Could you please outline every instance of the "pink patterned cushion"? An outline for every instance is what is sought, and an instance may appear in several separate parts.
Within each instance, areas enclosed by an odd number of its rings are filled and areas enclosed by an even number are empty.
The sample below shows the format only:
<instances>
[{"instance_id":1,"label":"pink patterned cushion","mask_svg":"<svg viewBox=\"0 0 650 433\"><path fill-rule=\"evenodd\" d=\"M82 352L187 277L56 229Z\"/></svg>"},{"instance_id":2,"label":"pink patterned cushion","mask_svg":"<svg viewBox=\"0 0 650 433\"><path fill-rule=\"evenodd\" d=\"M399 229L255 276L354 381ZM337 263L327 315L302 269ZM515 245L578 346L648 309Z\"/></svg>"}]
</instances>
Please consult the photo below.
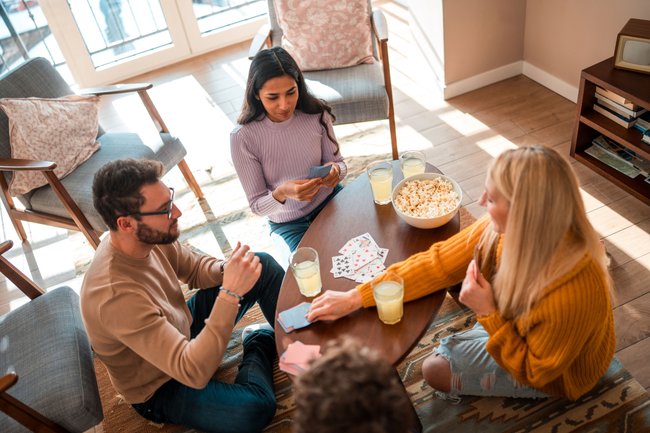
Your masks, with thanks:
<instances>
[{"instance_id":1,"label":"pink patterned cushion","mask_svg":"<svg viewBox=\"0 0 650 433\"><path fill-rule=\"evenodd\" d=\"M273 0L279 25L283 32L282 45L294 58L303 71L339 68L374 62L372 47L370 23L370 13L367 0Z\"/></svg>"},{"instance_id":2,"label":"pink patterned cushion","mask_svg":"<svg viewBox=\"0 0 650 433\"><path fill-rule=\"evenodd\" d=\"M0 98L0 106L5 112L9 120L9 133L12 158L21 159L52 161L58 165L53 172L60 178L64 177L89 158L100 146L96 139L98 131L98 97L94 96L73 96L56 99L34 98ZM37 171L14 172L10 186L11 195L21 195L48 183L44 175Z\"/></svg>"}]
</instances>

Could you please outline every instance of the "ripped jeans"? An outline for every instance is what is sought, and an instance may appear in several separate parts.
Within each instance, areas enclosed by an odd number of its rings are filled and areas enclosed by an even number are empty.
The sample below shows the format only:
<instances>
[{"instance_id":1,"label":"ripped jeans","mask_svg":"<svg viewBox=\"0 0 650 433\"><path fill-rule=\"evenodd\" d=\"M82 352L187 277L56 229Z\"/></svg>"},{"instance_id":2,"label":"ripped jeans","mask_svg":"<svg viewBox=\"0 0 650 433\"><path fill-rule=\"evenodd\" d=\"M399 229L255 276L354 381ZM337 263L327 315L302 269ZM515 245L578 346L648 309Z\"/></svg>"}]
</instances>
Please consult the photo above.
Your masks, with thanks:
<instances>
[{"instance_id":1,"label":"ripped jeans","mask_svg":"<svg viewBox=\"0 0 650 433\"><path fill-rule=\"evenodd\" d=\"M438 348L433 351L449 361L452 375L450 393L444 393L436 390L436 394L439 398L459 402L459 395L493 396L504 397L535 398L547 398L547 394L518 382L506 371L500 367L486 350L486 345L489 335L478 321L472 329L443 338Z\"/></svg>"}]
</instances>

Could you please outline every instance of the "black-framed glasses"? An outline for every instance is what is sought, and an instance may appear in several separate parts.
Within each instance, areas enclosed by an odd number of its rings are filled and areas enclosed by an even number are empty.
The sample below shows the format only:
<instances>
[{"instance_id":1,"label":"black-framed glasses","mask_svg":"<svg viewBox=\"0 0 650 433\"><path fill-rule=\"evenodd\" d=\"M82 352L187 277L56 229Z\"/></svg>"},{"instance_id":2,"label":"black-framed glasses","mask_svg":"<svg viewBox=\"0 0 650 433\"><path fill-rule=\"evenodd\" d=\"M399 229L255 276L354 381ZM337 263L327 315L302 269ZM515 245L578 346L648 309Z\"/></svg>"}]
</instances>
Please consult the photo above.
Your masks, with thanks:
<instances>
[{"instance_id":1,"label":"black-framed glasses","mask_svg":"<svg viewBox=\"0 0 650 433\"><path fill-rule=\"evenodd\" d=\"M171 194L169 203L166 209L158 211L146 212L137 212L125 215L123 216L147 216L166 215L168 219L171 219L173 208L173 204L175 193L175 189L170 187Z\"/></svg>"}]
</instances>

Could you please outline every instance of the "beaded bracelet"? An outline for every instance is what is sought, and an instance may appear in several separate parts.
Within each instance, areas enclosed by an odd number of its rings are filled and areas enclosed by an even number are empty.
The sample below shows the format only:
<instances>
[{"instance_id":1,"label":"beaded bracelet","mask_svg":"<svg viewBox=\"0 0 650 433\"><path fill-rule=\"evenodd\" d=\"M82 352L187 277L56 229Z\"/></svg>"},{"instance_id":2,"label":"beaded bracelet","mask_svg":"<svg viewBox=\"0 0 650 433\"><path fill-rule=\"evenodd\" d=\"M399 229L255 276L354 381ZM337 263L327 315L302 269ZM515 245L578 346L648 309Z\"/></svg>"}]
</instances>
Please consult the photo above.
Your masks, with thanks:
<instances>
[{"instance_id":1,"label":"beaded bracelet","mask_svg":"<svg viewBox=\"0 0 650 433\"><path fill-rule=\"evenodd\" d=\"M220 287L219 290L233 297L237 298L239 302L243 301L244 298L238 294L232 291L222 287Z\"/></svg>"}]
</instances>

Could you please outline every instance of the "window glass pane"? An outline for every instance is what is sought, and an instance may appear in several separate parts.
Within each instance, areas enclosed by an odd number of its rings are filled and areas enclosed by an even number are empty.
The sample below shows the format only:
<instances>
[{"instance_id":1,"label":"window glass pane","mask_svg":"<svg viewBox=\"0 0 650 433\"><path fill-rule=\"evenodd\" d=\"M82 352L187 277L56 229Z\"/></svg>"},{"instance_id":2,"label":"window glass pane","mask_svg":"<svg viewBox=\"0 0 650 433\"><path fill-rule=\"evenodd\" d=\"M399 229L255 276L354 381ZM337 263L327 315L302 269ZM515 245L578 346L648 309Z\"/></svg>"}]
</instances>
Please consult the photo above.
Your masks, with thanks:
<instances>
[{"instance_id":1,"label":"window glass pane","mask_svg":"<svg viewBox=\"0 0 650 433\"><path fill-rule=\"evenodd\" d=\"M267 0L193 0L193 8L199 27L200 33L204 35L214 31L223 29L236 24L265 15L267 12Z\"/></svg>"},{"instance_id":2,"label":"window glass pane","mask_svg":"<svg viewBox=\"0 0 650 433\"><path fill-rule=\"evenodd\" d=\"M71 81L63 56L51 32L46 19L37 0L0 0L0 72L5 72L14 68L29 58L43 57L49 60L70 83Z\"/></svg>"},{"instance_id":3,"label":"window glass pane","mask_svg":"<svg viewBox=\"0 0 650 433\"><path fill-rule=\"evenodd\" d=\"M115 63L121 60L151 52L172 45L172 40L160 4L159 0L67 0L70 8L94 65L97 68Z\"/></svg>"}]
</instances>

